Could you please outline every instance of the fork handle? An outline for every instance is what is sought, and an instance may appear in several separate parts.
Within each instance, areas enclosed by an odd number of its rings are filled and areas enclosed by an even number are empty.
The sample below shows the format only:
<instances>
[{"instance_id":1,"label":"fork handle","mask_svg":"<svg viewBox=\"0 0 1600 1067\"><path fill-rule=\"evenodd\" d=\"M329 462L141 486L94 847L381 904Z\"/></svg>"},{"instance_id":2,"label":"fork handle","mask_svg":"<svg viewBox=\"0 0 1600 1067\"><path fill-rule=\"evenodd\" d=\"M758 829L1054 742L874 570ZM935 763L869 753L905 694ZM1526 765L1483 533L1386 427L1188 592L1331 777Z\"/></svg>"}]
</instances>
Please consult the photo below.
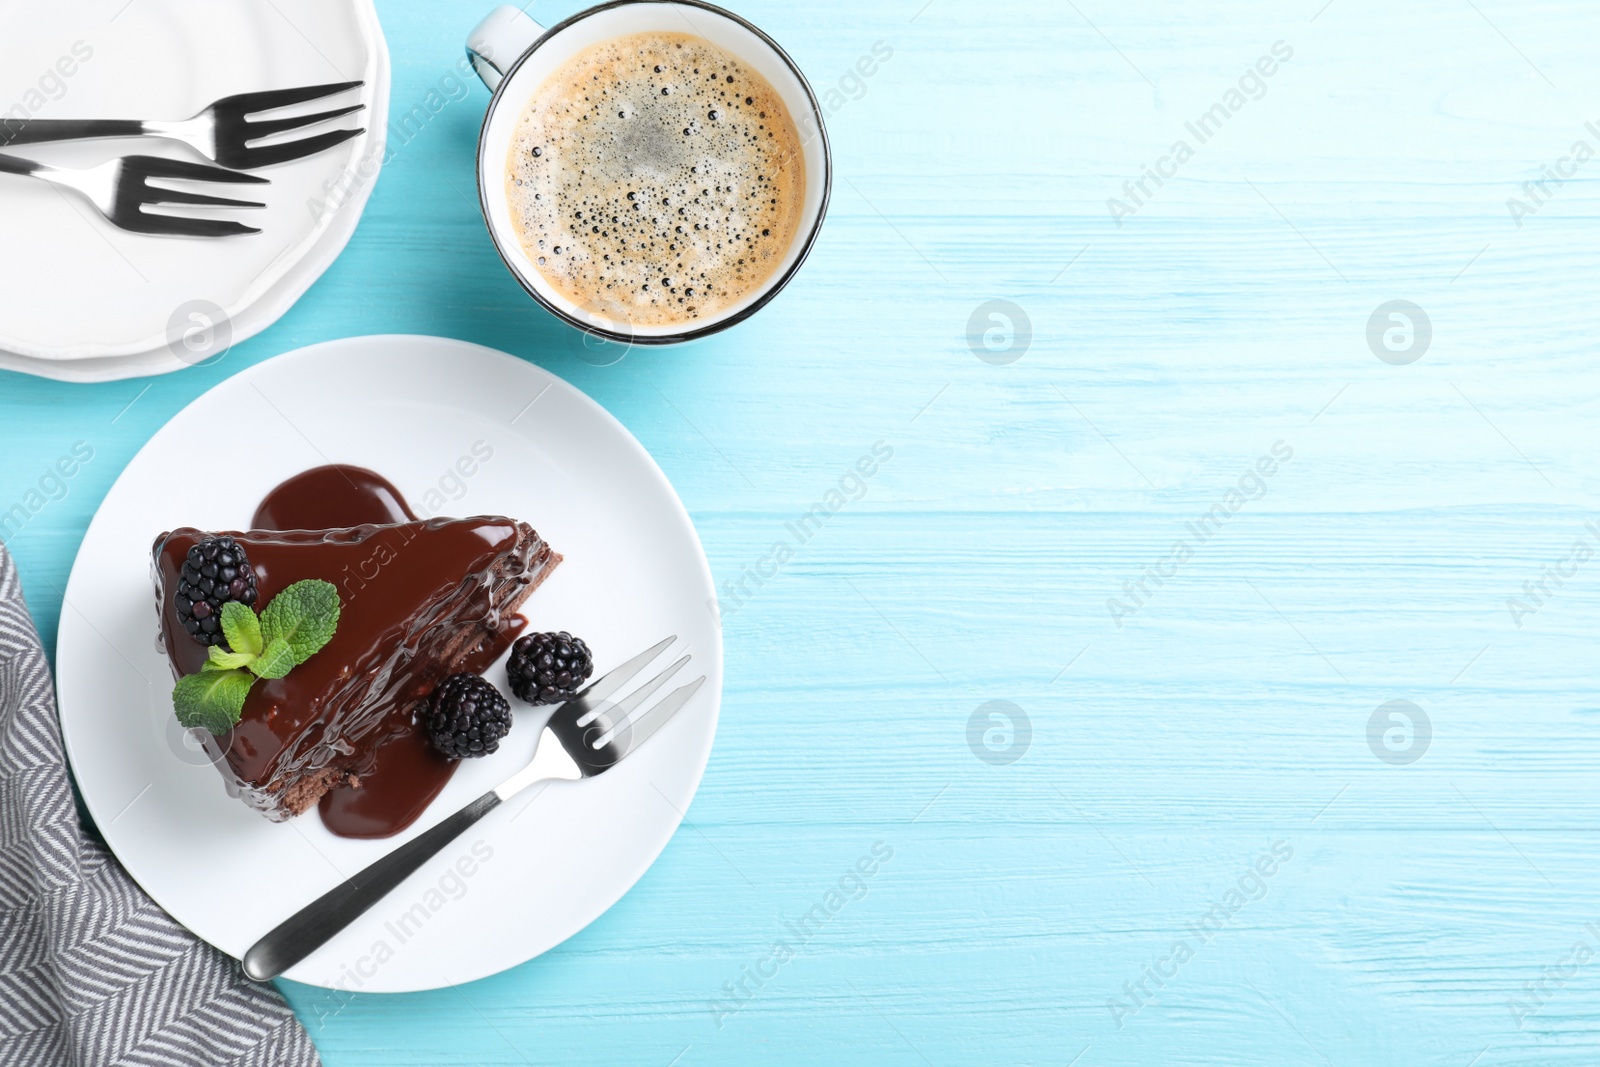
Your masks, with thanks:
<instances>
[{"instance_id":1,"label":"fork handle","mask_svg":"<svg viewBox=\"0 0 1600 1067\"><path fill-rule=\"evenodd\" d=\"M0 147L28 144L85 139L130 137L139 136L147 132L146 124L139 120L7 119L0 121Z\"/></svg>"},{"instance_id":2,"label":"fork handle","mask_svg":"<svg viewBox=\"0 0 1600 1067\"><path fill-rule=\"evenodd\" d=\"M31 176L39 174L45 169L44 165L35 161L18 157L0 154L0 173L10 173L25 176Z\"/></svg>"},{"instance_id":3,"label":"fork handle","mask_svg":"<svg viewBox=\"0 0 1600 1067\"><path fill-rule=\"evenodd\" d=\"M243 957L243 971L252 979L263 982L276 977L314 952L392 891L453 840L502 802L495 792L491 791L318 898L260 939Z\"/></svg>"}]
</instances>

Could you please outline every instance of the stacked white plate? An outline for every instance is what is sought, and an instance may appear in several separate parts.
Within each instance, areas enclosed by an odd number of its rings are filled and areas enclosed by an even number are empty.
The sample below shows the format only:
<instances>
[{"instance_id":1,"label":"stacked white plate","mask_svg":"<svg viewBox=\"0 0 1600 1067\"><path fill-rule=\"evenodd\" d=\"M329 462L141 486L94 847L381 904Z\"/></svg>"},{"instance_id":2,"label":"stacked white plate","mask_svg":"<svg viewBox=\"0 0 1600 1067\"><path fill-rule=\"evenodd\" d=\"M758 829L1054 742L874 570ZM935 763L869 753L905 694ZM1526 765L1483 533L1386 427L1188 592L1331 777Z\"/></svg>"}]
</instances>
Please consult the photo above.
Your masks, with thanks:
<instances>
[{"instance_id":1,"label":"stacked white plate","mask_svg":"<svg viewBox=\"0 0 1600 1067\"><path fill-rule=\"evenodd\" d=\"M201 362L265 328L286 312L336 258L353 233L383 161L390 77L388 53L371 0L77 0L72 3L0 0L0 118L182 119L232 94L361 80L361 89L282 112L307 114L361 101L367 108L330 124L279 136L286 140L332 128L364 126L368 132L326 152L257 172L271 185L223 188L222 195L266 202L265 209L203 209L259 228L258 235L220 239L157 237L123 232L103 220L87 203L42 181L0 174L0 367L64 381L99 382L172 372ZM18 146L9 153L66 166L90 166L118 155L143 154L204 162L180 143L143 139Z\"/></svg>"}]
</instances>

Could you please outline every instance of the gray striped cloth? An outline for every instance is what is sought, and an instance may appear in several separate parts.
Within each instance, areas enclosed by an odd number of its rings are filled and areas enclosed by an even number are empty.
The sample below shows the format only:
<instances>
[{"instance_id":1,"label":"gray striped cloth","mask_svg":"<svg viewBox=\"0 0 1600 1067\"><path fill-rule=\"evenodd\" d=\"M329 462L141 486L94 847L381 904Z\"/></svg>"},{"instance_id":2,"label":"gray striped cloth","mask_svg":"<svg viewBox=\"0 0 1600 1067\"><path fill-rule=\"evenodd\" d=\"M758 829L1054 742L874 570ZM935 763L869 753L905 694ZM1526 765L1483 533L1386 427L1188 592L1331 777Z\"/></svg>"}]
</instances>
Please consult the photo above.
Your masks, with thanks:
<instances>
[{"instance_id":1,"label":"gray striped cloth","mask_svg":"<svg viewBox=\"0 0 1600 1067\"><path fill-rule=\"evenodd\" d=\"M10 556L0 544L0 1065L7 1067L162 1065L169 1067L313 1067L321 1062L310 1040L276 990L245 980L237 963L187 932L148 899L108 852L80 828L65 765L50 674Z\"/></svg>"}]
</instances>

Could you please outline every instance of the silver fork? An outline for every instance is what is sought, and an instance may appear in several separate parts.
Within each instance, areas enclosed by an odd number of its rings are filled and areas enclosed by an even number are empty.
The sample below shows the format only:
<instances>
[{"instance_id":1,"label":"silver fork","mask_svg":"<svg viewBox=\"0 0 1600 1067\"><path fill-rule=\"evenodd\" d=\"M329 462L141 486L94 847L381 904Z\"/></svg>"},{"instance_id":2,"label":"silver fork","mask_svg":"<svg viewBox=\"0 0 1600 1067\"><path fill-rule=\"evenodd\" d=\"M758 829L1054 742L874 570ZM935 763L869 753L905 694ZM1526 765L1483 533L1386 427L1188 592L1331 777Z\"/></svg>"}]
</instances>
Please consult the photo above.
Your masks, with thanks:
<instances>
[{"instance_id":1,"label":"silver fork","mask_svg":"<svg viewBox=\"0 0 1600 1067\"><path fill-rule=\"evenodd\" d=\"M260 229L229 220L185 217L144 211L145 206L176 205L259 208L264 204L154 185L150 181L198 181L240 184L268 184L267 179L218 167L148 156L128 156L85 169L59 167L0 153L0 172L37 178L71 190L88 200L108 221L125 230L143 234L204 237L220 237L261 233Z\"/></svg>"},{"instance_id":2,"label":"silver fork","mask_svg":"<svg viewBox=\"0 0 1600 1067\"><path fill-rule=\"evenodd\" d=\"M359 917L487 813L530 786L549 781L574 781L602 774L634 752L681 709L706 681L705 676L677 689L649 709L639 713L639 707L692 658L686 654L620 702L609 704L607 699L676 640L675 634L616 668L553 713L541 735L533 760L517 774L400 848L364 869L284 921L250 948L243 958L243 972L256 981L269 981L305 958Z\"/></svg>"},{"instance_id":3,"label":"silver fork","mask_svg":"<svg viewBox=\"0 0 1600 1067\"><path fill-rule=\"evenodd\" d=\"M333 119L364 109L364 104L351 105L311 115L251 121L248 116L342 93L362 85L361 80L291 89L241 94L220 99L190 119L171 121L41 119L0 119L0 147L59 141L102 138L153 137L181 141L214 162L231 169L250 170L298 159L329 149L364 132L364 128L333 131L285 143L252 147L250 142Z\"/></svg>"}]
</instances>

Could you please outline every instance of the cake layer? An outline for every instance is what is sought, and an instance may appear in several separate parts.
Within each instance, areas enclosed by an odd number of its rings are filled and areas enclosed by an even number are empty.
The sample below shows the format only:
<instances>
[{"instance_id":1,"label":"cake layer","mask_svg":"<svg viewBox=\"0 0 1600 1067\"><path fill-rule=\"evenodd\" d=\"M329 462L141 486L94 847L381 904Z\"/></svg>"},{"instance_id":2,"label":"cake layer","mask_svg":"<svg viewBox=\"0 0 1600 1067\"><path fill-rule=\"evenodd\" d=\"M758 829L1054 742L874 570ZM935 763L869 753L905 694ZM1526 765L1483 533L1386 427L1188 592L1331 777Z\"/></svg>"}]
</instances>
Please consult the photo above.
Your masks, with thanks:
<instances>
[{"instance_id":1,"label":"cake layer","mask_svg":"<svg viewBox=\"0 0 1600 1067\"><path fill-rule=\"evenodd\" d=\"M228 533L242 546L257 576L260 609L285 587L306 579L328 580L340 590L341 618L337 632L325 648L281 679L255 682L234 730L206 742L232 791L274 820L301 813L335 785L357 780L385 743L413 729L412 711L440 680L458 670L501 631L516 610L561 559L529 526L501 516L362 526L337 530ZM172 600L187 551L210 534L186 527L161 536L154 545L154 566L163 641L176 678L200 670L208 651L188 636L176 619Z\"/></svg>"}]
</instances>

